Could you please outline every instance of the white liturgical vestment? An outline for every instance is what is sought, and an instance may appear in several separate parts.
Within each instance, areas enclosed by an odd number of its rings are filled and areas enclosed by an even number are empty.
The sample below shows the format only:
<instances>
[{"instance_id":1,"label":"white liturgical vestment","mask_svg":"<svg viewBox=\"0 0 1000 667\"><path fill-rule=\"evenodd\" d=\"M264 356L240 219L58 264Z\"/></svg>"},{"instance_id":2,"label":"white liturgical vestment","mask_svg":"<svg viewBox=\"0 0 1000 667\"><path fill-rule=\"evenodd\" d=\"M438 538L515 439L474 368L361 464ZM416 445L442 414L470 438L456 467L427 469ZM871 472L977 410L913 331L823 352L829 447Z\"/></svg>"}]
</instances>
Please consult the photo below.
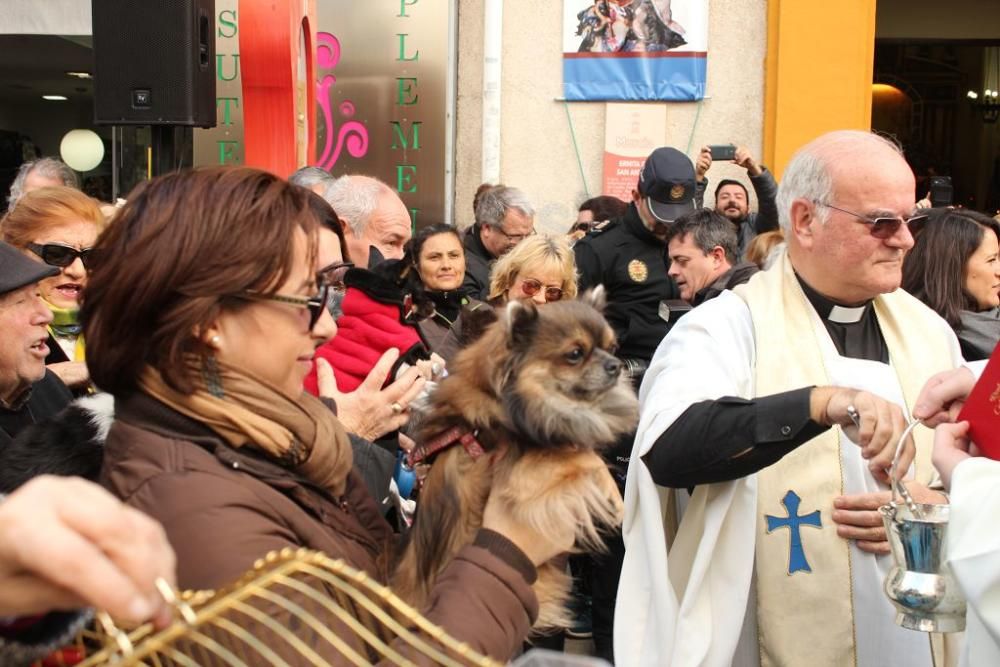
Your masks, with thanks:
<instances>
[{"instance_id":1,"label":"white liturgical vestment","mask_svg":"<svg viewBox=\"0 0 1000 667\"><path fill-rule=\"evenodd\" d=\"M961 660L962 667L972 667L1000 665L1000 462L982 458L976 458L961 462L953 472L951 488L951 505L947 539L948 562L967 600L967 623L964 648Z\"/></svg>"},{"instance_id":2,"label":"white liturgical vestment","mask_svg":"<svg viewBox=\"0 0 1000 667\"><path fill-rule=\"evenodd\" d=\"M626 552L615 615L615 651L617 664L666 667L776 665L930 666L929 636L895 626L895 612L881 590L890 557L874 557L836 535L832 506L835 496L884 490L870 474L858 448L835 427L797 448L773 466L742 479L696 487L667 558L664 500L671 491L656 485L641 458L679 416L693 403L729 396L752 398L810 386L835 385L866 389L907 409L929 376L962 363L957 339L943 320L903 291L878 297L872 305L890 353L890 364L840 357L821 320L805 297L786 257L772 269L757 275L737 293L727 292L686 314L659 346L642 385L640 422L626 482L624 533ZM931 431L917 428L918 456L911 474L926 485L936 478L930 462Z\"/></svg>"}]
</instances>

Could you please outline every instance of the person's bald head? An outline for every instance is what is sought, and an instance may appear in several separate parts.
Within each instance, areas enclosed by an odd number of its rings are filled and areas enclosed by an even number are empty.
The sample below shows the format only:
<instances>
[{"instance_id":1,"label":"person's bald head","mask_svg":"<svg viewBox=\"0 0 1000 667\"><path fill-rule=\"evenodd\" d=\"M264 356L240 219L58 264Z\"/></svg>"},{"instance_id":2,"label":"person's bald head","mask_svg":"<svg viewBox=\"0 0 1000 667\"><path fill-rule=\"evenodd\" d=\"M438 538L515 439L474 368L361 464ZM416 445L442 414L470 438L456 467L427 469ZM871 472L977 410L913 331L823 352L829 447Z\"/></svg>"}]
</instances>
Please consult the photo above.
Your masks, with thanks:
<instances>
[{"instance_id":1,"label":"person's bald head","mask_svg":"<svg viewBox=\"0 0 1000 667\"><path fill-rule=\"evenodd\" d=\"M914 243L906 224L875 228L871 221L879 218L905 220L913 215L915 208L915 182L912 171L896 145L870 132L846 130L828 133L803 146L792 158L783 175L777 197L779 220L788 242L788 252L794 268L807 283L830 298L843 303L861 302L899 288L903 255Z\"/></svg>"},{"instance_id":2,"label":"person's bald head","mask_svg":"<svg viewBox=\"0 0 1000 667\"><path fill-rule=\"evenodd\" d=\"M372 177L357 175L345 175L335 180L327 189L323 195L345 225L344 232L349 255L357 266L368 267L370 248L375 247L386 259L400 259L403 255L403 247L412 235L409 212L397 194L386 184Z\"/></svg>"}]
</instances>

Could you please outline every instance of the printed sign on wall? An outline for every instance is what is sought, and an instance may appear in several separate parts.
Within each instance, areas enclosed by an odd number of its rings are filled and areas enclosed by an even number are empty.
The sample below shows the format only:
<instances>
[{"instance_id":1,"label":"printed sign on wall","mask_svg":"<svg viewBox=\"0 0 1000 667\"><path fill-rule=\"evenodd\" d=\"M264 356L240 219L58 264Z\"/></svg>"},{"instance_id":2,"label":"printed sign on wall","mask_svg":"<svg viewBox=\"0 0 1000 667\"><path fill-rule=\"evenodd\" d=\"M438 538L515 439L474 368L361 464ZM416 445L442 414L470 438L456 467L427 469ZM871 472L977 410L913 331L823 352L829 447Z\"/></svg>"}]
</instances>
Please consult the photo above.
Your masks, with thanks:
<instances>
[{"instance_id":1,"label":"printed sign on wall","mask_svg":"<svg viewBox=\"0 0 1000 667\"><path fill-rule=\"evenodd\" d=\"M196 166L227 164L243 165L244 132L242 83L239 54L238 0L216 0L216 65L217 89L216 98L217 126L209 129L195 128L194 133L194 162Z\"/></svg>"},{"instance_id":2,"label":"printed sign on wall","mask_svg":"<svg viewBox=\"0 0 1000 667\"><path fill-rule=\"evenodd\" d=\"M625 201L632 201L632 190L636 188L641 169L646 157L656 148L663 145L666 132L666 105L643 104L607 103L606 107L604 164L602 193L620 198Z\"/></svg>"},{"instance_id":3,"label":"printed sign on wall","mask_svg":"<svg viewBox=\"0 0 1000 667\"><path fill-rule=\"evenodd\" d=\"M348 3L319 0L317 46L318 115L317 156L313 163L337 175L356 173L376 176L394 188L409 209L414 226L444 221L446 178L450 178L446 153L447 126L454 114L445 101L449 71L449 34L451 3L440 0L399 0L387 3Z\"/></svg>"}]
</instances>

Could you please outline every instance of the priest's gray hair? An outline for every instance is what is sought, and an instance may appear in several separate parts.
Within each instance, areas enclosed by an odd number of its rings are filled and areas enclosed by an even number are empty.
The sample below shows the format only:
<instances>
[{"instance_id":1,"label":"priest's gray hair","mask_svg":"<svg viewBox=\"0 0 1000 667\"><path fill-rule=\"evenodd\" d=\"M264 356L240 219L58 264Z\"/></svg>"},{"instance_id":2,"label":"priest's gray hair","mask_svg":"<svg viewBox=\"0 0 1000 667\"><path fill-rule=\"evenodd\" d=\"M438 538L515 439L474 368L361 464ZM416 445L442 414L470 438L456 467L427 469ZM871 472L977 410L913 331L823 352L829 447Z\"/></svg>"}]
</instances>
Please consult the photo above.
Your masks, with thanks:
<instances>
[{"instance_id":1,"label":"priest's gray hair","mask_svg":"<svg viewBox=\"0 0 1000 667\"><path fill-rule=\"evenodd\" d=\"M323 196L337 214L339 218L349 226L354 236L360 237L368 226L371 216L378 207L379 198L385 193L392 193L391 188L383 182L375 178L361 175L344 175L334 180L327 188Z\"/></svg>"},{"instance_id":2,"label":"priest's gray hair","mask_svg":"<svg viewBox=\"0 0 1000 667\"><path fill-rule=\"evenodd\" d=\"M482 193L476 204L475 211L476 222L483 226L500 229L508 210L515 209L525 216L530 218L535 215L535 211L525 193L517 188L499 185L491 188Z\"/></svg>"},{"instance_id":3,"label":"priest's gray hair","mask_svg":"<svg viewBox=\"0 0 1000 667\"><path fill-rule=\"evenodd\" d=\"M30 174L37 173L44 177L60 181L63 186L79 189L80 185L78 177L75 171L59 159L48 157L22 163L11 186L8 199L8 211L12 210L17 202L24 194L24 184Z\"/></svg>"},{"instance_id":4,"label":"priest's gray hair","mask_svg":"<svg viewBox=\"0 0 1000 667\"><path fill-rule=\"evenodd\" d=\"M790 211L793 202L799 198L815 202L831 203L834 187L830 166L835 163L850 165L854 161L865 160L874 151L887 149L901 156L902 151L898 144L885 137L871 132L856 130L841 130L824 134L799 149L789 162L782 177L776 198L780 225L787 238L791 231ZM826 223L830 211L825 207L816 207L816 214L821 223Z\"/></svg>"},{"instance_id":5,"label":"priest's gray hair","mask_svg":"<svg viewBox=\"0 0 1000 667\"><path fill-rule=\"evenodd\" d=\"M295 185L309 189L316 185L323 185L325 190L328 185L334 181L334 177L328 172L321 168L313 166L306 166L297 170L289 176L288 181Z\"/></svg>"}]
</instances>

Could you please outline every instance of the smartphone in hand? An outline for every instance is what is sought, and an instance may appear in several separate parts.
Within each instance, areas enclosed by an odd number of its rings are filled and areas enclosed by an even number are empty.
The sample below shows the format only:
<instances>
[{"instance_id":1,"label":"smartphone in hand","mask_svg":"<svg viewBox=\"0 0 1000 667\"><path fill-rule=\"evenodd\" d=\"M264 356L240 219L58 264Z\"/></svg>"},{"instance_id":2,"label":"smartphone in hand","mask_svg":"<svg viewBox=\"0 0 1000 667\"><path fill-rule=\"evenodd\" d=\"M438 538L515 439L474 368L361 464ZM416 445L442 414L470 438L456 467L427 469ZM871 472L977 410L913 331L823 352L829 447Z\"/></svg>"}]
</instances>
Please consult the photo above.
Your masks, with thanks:
<instances>
[{"instance_id":1,"label":"smartphone in hand","mask_svg":"<svg viewBox=\"0 0 1000 667\"><path fill-rule=\"evenodd\" d=\"M724 145L710 145L709 148L711 157L713 161L733 161L735 157L736 146L732 144L726 144Z\"/></svg>"}]
</instances>

